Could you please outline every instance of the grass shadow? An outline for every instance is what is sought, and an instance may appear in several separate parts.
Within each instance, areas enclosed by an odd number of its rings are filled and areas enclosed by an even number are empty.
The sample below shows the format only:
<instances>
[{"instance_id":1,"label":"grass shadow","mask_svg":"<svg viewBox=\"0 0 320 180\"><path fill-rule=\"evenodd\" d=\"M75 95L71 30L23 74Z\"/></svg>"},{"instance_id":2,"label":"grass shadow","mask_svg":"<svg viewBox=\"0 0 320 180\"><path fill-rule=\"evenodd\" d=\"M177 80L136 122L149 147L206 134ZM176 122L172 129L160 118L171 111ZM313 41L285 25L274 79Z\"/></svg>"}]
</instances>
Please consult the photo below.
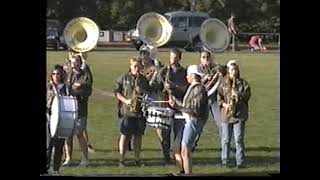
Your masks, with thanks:
<instances>
[{"instance_id":1,"label":"grass shadow","mask_svg":"<svg viewBox=\"0 0 320 180\"><path fill-rule=\"evenodd\" d=\"M246 152L253 151L260 151L269 152L276 151L280 151L280 148L276 147L268 147L261 146L257 147L246 147L245 150ZM220 152L221 150L221 148L198 148L194 151L197 152L204 152L209 151ZM232 149L234 149L233 147Z\"/></svg>"},{"instance_id":2,"label":"grass shadow","mask_svg":"<svg viewBox=\"0 0 320 180\"><path fill-rule=\"evenodd\" d=\"M280 157L270 156L267 157L263 156L249 156L247 157L246 158L246 164L248 168L253 167L262 167L269 166L276 163L280 163ZM221 163L220 157L210 158L212 157L193 157L192 160L193 165L220 165ZM107 158L109 159L96 159L90 160L90 167L109 166L118 166L118 159L116 158L111 158L113 159ZM146 166L164 166L164 162L163 158L141 158L142 163ZM134 167L134 160L130 158L125 161L126 165L129 167ZM79 161L75 161L69 166L72 167L76 166L81 162ZM233 157L230 159L231 163L235 164L235 158ZM174 166L173 160L171 165Z\"/></svg>"},{"instance_id":3,"label":"grass shadow","mask_svg":"<svg viewBox=\"0 0 320 180\"><path fill-rule=\"evenodd\" d=\"M252 151L262 151L267 152L280 151L280 148L278 147L270 147L260 146L258 147L247 147L245 151L247 152ZM195 152L208 152L206 151L220 152L221 150L221 148L196 148ZM95 151L98 152L108 153L113 152L118 152L118 149L103 149L95 148ZM160 148L144 148L140 151L143 152L162 152ZM235 151L233 147L231 150L233 150ZM80 151L79 149L75 149L75 150L79 150Z\"/></svg>"}]
</instances>

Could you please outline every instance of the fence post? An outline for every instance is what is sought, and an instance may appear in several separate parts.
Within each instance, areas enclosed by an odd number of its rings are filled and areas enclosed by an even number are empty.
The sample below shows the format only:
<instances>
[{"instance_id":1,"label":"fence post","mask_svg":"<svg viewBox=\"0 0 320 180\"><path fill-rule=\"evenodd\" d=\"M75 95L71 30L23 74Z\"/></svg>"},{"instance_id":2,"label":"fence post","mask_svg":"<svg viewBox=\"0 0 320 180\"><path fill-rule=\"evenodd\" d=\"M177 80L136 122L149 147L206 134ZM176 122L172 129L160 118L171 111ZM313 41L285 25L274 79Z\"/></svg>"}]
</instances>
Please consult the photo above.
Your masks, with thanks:
<instances>
[{"instance_id":1,"label":"fence post","mask_svg":"<svg viewBox=\"0 0 320 180\"><path fill-rule=\"evenodd\" d=\"M235 49L235 35L236 34L232 33L232 50L234 53Z\"/></svg>"}]
</instances>

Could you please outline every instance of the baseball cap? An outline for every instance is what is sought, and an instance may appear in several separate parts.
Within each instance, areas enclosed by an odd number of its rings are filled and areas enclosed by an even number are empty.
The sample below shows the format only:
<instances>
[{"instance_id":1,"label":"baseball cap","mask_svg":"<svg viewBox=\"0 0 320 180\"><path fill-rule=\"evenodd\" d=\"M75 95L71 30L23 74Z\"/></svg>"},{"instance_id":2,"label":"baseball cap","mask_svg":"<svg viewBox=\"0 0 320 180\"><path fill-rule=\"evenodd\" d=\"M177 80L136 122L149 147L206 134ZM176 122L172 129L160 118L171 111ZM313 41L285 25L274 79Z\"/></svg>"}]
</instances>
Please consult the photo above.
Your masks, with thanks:
<instances>
[{"instance_id":1,"label":"baseball cap","mask_svg":"<svg viewBox=\"0 0 320 180\"><path fill-rule=\"evenodd\" d=\"M227 68L230 68L232 66L238 66L237 63L237 61L235 60L229 60L227 63Z\"/></svg>"},{"instance_id":2,"label":"baseball cap","mask_svg":"<svg viewBox=\"0 0 320 180\"><path fill-rule=\"evenodd\" d=\"M190 65L189 67L188 65L187 71L187 75L196 74L202 77L204 74L200 72L197 65Z\"/></svg>"}]
</instances>

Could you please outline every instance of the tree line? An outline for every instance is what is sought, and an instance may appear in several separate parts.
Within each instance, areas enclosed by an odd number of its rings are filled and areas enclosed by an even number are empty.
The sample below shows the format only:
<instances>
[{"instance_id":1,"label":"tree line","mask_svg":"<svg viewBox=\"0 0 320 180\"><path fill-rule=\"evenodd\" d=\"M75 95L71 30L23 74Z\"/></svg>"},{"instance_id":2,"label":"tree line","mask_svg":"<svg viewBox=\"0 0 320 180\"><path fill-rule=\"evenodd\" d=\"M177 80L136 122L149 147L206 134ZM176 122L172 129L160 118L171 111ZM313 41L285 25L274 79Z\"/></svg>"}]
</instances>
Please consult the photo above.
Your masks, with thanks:
<instances>
[{"instance_id":1,"label":"tree line","mask_svg":"<svg viewBox=\"0 0 320 180\"><path fill-rule=\"evenodd\" d=\"M110 30L118 30L125 31L134 28L140 16L148 12L156 12L162 14L168 12L181 10L188 11L196 11L207 12L212 17L217 18L226 23L226 22L232 12L236 15L236 22L238 25L240 32L257 32L261 33L266 32L280 32L280 0L173 0L93 0L47 0L47 19L59 19L64 25L73 18L83 16L90 18L96 22L101 29Z\"/></svg>"}]
</instances>

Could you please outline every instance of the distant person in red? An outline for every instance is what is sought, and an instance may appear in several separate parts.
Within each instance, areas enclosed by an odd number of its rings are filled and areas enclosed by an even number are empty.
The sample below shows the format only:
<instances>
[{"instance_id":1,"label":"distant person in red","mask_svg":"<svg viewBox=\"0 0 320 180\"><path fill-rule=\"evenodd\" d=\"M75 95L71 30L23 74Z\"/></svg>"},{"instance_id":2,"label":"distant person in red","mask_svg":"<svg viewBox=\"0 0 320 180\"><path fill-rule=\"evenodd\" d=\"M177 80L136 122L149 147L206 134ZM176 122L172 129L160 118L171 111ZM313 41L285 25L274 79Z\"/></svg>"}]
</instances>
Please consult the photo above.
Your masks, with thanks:
<instances>
[{"instance_id":1,"label":"distant person in red","mask_svg":"<svg viewBox=\"0 0 320 180\"><path fill-rule=\"evenodd\" d=\"M252 51L256 51L258 50L262 51L266 50L266 46L265 48L262 44L262 39L260 35L255 35L251 37L249 43L249 44L251 48L250 50Z\"/></svg>"}]
</instances>

